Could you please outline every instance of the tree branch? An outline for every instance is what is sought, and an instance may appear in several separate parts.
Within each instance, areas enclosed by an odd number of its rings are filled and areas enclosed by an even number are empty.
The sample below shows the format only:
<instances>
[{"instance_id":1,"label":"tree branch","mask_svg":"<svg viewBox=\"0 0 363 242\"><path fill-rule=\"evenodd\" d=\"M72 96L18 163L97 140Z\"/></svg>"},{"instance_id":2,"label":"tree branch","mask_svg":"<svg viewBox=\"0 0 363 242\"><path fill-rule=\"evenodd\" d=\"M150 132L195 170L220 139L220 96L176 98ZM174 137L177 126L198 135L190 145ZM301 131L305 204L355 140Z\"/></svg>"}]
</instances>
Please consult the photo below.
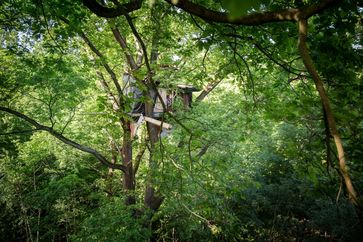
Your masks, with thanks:
<instances>
[{"instance_id":1,"label":"tree branch","mask_svg":"<svg viewBox=\"0 0 363 242\"><path fill-rule=\"evenodd\" d=\"M203 90L198 96L195 101L196 102L201 102L215 87L224 79L218 79L220 80L215 80L207 84L207 86L203 88Z\"/></svg>"},{"instance_id":2,"label":"tree branch","mask_svg":"<svg viewBox=\"0 0 363 242\"><path fill-rule=\"evenodd\" d=\"M197 159L199 160L205 153L206 155L206 153L211 145L212 144L207 144L203 146L197 155Z\"/></svg>"},{"instance_id":3,"label":"tree branch","mask_svg":"<svg viewBox=\"0 0 363 242\"><path fill-rule=\"evenodd\" d=\"M308 25L307 20L304 19L299 21L299 32L298 47L304 64L307 70L312 77L320 97L323 108L324 109L331 134L333 137L338 154L339 166L339 170L344 180L347 191L350 199L353 204L357 207L362 208L359 202L359 196L355 190L352 183L348 170L346 162L343 145L338 131L333 113L330 106L330 102L325 90L323 82L316 69L313 62L306 44Z\"/></svg>"},{"instance_id":4,"label":"tree branch","mask_svg":"<svg viewBox=\"0 0 363 242\"><path fill-rule=\"evenodd\" d=\"M96 158L103 164L109 167L114 169L118 169L124 172L126 172L126 167L122 165L118 164L113 164L109 162L106 158L97 151L91 148L77 143L67 138L60 133L59 133L52 128L41 124L24 114L16 111L12 109L0 106L0 111L6 112L13 115L18 117L32 125L38 130L46 131L47 132L59 140L68 145L79 150L92 155Z\"/></svg>"},{"instance_id":5,"label":"tree branch","mask_svg":"<svg viewBox=\"0 0 363 242\"><path fill-rule=\"evenodd\" d=\"M114 28L111 28L113 34L116 40L117 41L124 52L126 58L128 63L132 70L133 71L138 69L139 68L129 50L127 46L126 39L122 36L117 27L112 27Z\"/></svg>"},{"instance_id":6,"label":"tree branch","mask_svg":"<svg viewBox=\"0 0 363 242\"><path fill-rule=\"evenodd\" d=\"M111 90L102 73L98 71L97 72L97 73L100 78L100 83L102 87L106 93L108 97L108 98L111 102L114 111L120 109L120 105L118 101L114 95Z\"/></svg>"},{"instance_id":7,"label":"tree branch","mask_svg":"<svg viewBox=\"0 0 363 242\"><path fill-rule=\"evenodd\" d=\"M328 8L340 0L323 0L319 2L299 9L293 8L284 9L276 11L270 11L259 13L254 13L235 19L230 18L227 13L215 11L207 8L199 4L194 3L189 0L165 0L166 2L183 10L195 16L197 16L207 21L222 23L230 23L240 25L257 25L274 22L289 21L297 21L303 18L308 18L311 16ZM141 8L143 0L131 0L127 3L121 4L116 4L116 8L111 8L103 6L95 0L82 0L85 6L99 17L112 18L130 13Z\"/></svg>"},{"instance_id":8,"label":"tree branch","mask_svg":"<svg viewBox=\"0 0 363 242\"><path fill-rule=\"evenodd\" d=\"M259 13L254 13L246 15L236 19L231 19L228 14L228 13L211 10L201 5L192 2L188 0L180 0L176 1L170 0L164 0L167 2L191 14L199 17L207 21L222 23L230 23L238 25L243 25L252 26L259 25L267 23L275 22L290 21L297 21L300 19L309 17L330 7L340 0L323 0L315 4L297 9L292 8L275 11L270 11Z\"/></svg>"},{"instance_id":9,"label":"tree branch","mask_svg":"<svg viewBox=\"0 0 363 242\"><path fill-rule=\"evenodd\" d=\"M137 172L142 158L145 152L147 147L146 148L146 144L145 146L141 148L141 149L138 153L135 159L134 164L134 174L136 175ZM146 140L145 142L147 142Z\"/></svg>"},{"instance_id":10,"label":"tree branch","mask_svg":"<svg viewBox=\"0 0 363 242\"><path fill-rule=\"evenodd\" d=\"M132 31L132 32L136 38L138 40L144 54L145 62L146 66L148 70L149 74L151 74L151 69L149 59L147 55L147 50L146 46L136 28L130 16L131 15L125 14L126 19Z\"/></svg>"},{"instance_id":11,"label":"tree branch","mask_svg":"<svg viewBox=\"0 0 363 242\"><path fill-rule=\"evenodd\" d=\"M130 2L123 4L117 4L116 8L109 8L104 6L100 4L95 0L83 0L83 4L94 13L98 16L100 17L113 18L119 16L124 15L127 13L140 9L142 4L143 0L130 0Z\"/></svg>"},{"instance_id":12,"label":"tree branch","mask_svg":"<svg viewBox=\"0 0 363 242\"><path fill-rule=\"evenodd\" d=\"M297 21L300 19L307 18L324 10L341 1L338 0L323 0L314 4L300 8L291 8L280 10L249 14L236 19L231 19L227 13L209 9L199 4L194 3L189 0L165 0L166 2L183 10L195 16L197 16L207 21L223 23L230 23L238 25L247 25L251 26L255 25L259 25L272 22L291 21ZM123 4L116 4L116 8L109 8L101 5L95 0L83 0L83 3L87 8L100 17L112 18L130 13L141 8L143 0L130 0L130 2Z\"/></svg>"}]
</instances>

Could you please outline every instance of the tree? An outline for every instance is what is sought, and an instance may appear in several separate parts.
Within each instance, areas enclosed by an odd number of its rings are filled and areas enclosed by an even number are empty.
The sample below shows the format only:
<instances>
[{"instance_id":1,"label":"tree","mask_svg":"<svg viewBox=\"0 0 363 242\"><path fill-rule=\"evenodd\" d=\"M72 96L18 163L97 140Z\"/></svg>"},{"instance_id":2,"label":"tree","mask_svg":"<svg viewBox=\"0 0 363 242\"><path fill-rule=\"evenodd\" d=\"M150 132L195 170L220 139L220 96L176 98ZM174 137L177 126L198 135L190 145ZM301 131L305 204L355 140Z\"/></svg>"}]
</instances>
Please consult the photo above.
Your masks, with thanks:
<instances>
[{"instance_id":1,"label":"tree","mask_svg":"<svg viewBox=\"0 0 363 242\"><path fill-rule=\"evenodd\" d=\"M313 79L320 98L325 117L327 149L330 145L330 135L336 146L340 172L350 199L361 216L362 209L359 195L354 187L347 168L343 145L327 93L322 79L316 68L307 46L308 22L323 21L324 12L348 6L345 11L353 15L357 10L356 2L341 3L335 0L310 1L306 2L294 1L284 3L259 1L257 5L248 4L238 5L240 1L224 1L222 6L215 6L209 0L199 4L186 0L158 2L149 5L139 0L127 2L84 0L83 3L58 1L46 2L29 1L25 3L16 1L2 4L2 39L4 63L17 57L14 70L9 71L4 78L4 90L12 89L2 94L0 111L20 118L38 131L45 131L65 144L91 155L110 169L110 177L114 169L122 171L122 179L127 205L135 204L137 199L135 192L138 183L136 177L143 156L149 155L146 177L142 185L145 189L144 205L152 211L157 211L165 198L155 183L162 159L162 147L159 127L147 122L147 137L138 143L131 133L131 124L136 121L129 115L135 99L127 94L123 86L122 74L125 70L133 77L142 93L141 101L145 107L145 115L151 117L155 98L160 100L165 111L160 122L171 121L189 133L189 147L194 135L191 129L182 122L178 116L168 112L157 87L157 81L161 80L161 85L176 85L166 77L171 76L184 80L202 78L206 80L195 84L208 86L198 99L202 99L221 82L224 77L231 73L247 80L246 84L254 102L258 101L255 96L253 71L257 71L239 50L243 42L247 42L261 54L253 53L255 59L264 57L297 80ZM86 80L96 78L104 93L94 90L89 92L98 97L100 113L107 113L111 131L106 130L107 135L100 135L110 145L99 145L95 148L77 141L75 131L68 131L74 115L63 114L66 108L75 110L83 98L76 94L87 87L96 88ZM293 53L279 49L277 55L265 47L267 42L275 42L270 35L262 32L278 29L278 46L288 46ZM193 71L193 76L185 71L193 66L185 60L200 59L199 71ZM294 43L283 37L294 31L299 48L293 48ZM199 38L203 55L189 42L194 38ZM204 140L199 156L203 156L211 144ZM293 55L299 55L302 61L294 62L285 61ZM33 107L24 107L23 102L39 100ZM210 63L216 63L216 68L204 65L209 53ZM234 10L236 6L242 7L241 15ZM217 62L224 56L229 60L224 63ZM83 68L84 75L78 75L83 70L77 70L73 65ZM19 97L17 93L27 93L28 97ZM237 67L228 67L228 62L235 63ZM180 141L179 146L185 146L186 142ZM37 85L37 79L45 86ZM182 22L184 26L178 25L174 22ZM135 217L141 212L135 210ZM184 36L179 31L189 33ZM108 147L109 154L103 152ZM194 161L191 154L189 160Z\"/></svg>"}]
</instances>

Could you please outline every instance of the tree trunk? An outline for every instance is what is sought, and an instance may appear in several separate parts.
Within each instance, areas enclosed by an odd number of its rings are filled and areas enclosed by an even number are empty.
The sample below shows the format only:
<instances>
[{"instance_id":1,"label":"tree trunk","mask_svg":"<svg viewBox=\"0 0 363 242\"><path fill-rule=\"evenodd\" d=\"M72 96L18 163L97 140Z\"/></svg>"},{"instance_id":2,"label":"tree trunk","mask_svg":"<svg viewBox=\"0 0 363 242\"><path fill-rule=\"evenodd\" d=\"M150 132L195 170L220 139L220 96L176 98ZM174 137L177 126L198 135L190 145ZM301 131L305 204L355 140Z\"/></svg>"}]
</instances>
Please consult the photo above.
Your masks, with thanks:
<instances>
[{"instance_id":1,"label":"tree trunk","mask_svg":"<svg viewBox=\"0 0 363 242\"><path fill-rule=\"evenodd\" d=\"M150 123L151 122L147 122L147 128L149 137L150 145L149 170L146 185L144 200L144 204L153 211L156 211L160 206L164 198L156 193L153 183L154 178L156 171L157 173L158 166L157 162L154 157L156 143L157 143L159 139L160 127ZM160 21L157 21L156 26L154 30L152 41L150 60L150 64L156 64L159 55L158 50L158 44L160 36L159 31L160 25ZM157 98L157 90L154 90L156 87L151 84L148 89L150 90L143 95L147 95L152 102L145 102L145 115L149 117L153 117L153 111L155 102ZM161 16L154 16L156 20L160 20L157 18ZM145 60L147 57L147 53L143 53L145 54ZM156 12L152 12L153 16Z\"/></svg>"},{"instance_id":2,"label":"tree trunk","mask_svg":"<svg viewBox=\"0 0 363 242\"><path fill-rule=\"evenodd\" d=\"M156 211L160 206L163 200L163 196L157 195L155 189L153 185L154 176L158 165L156 160L154 159L155 147L156 144L159 139L159 126L147 122L147 128L149 136L150 144L149 170L146 187L144 200L144 204L149 208L154 211ZM146 103L145 108L145 112L146 116L151 117L152 117L153 111L153 103Z\"/></svg>"},{"instance_id":3,"label":"tree trunk","mask_svg":"<svg viewBox=\"0 0 363 242\"><path fill-rule=\"evenodd\" d=\"M127 121L123 120L122 122L122 126L124 134L123 137L122 154L123 164L126 168L126 170L123 174L123 187L127 197L126 198L126 205L135 204L135 196L134 192L135 188L135 180L132 162L132 143L130 125L130 121Z\"/></svg>"}]
</instances>

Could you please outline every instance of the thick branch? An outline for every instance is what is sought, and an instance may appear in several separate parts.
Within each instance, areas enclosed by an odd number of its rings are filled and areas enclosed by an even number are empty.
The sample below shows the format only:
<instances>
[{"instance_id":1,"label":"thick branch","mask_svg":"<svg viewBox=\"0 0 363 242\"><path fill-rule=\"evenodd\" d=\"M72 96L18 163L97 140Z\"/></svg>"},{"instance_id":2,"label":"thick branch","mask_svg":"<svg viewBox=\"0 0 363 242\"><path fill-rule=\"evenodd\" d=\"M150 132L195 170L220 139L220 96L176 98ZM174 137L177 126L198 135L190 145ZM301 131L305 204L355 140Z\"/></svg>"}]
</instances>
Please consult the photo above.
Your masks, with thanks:
<instances>
[{"instance_id":1,"label":"thick branch","mask_svg":"<svg viewBox=\"0 0 363 242\"><path fill-rule=\"evenodd\" d=\"M207 21L223 23L230 23L240 25L258 25L271 22L290 21L297 21L300 19L307 18L330 7L340 0L323 0L318 3L303 7L299 9L285 9L271 12L271 11L259 13L254 13L235 19L229 18L228 14L224 12L221 12L209 9L203 6L192 2L188 0L164 0L168 3L182 9L187 12L195 16L197 16ZM83 0L84 5L90 9L94 13L100 17L112 18L132 12L141 8L142 0L130 0L130 2L123 4L118 4L116 8L109 8L101 5L95 0Z\"/></svg>"},{"instance_id":2,"label":"thick branch","mask_svg":"<svg viewBox=\"0 0 363 242\"><path fill-rule=\"evenodd\" d=\"M130 2L123 4L118 4L116 8L109 8L104 6L100 4L95 0L83 0L83 4L87 7L94 13L100 17L112 18L140 9L143 1L141 0L130 0Z\"/></svg>"},{"instance_id":3,"label":"thick branch","mask_svg":"<svg viewBox=\"0 0 363 242\"><path fill-rule=\"evenodd\" d=\"M199 94L195 101L197 102L201 102L213 89L224 79L219 79L221 80L216 80L209 83L208 83L206 87L204 87L203 91Z\"/></svg>"},{"instance_id":4,"label":"thick branch","mask_svg":"<svg viewBox=\"0 0 363 242\"><path fill-rule=\"evenodd\" d=\"M134 174L136 175L137 172L142 158L146 150L146 144L145 146L141 148L141 149L137 155L134 162ZM145 142L147 142L146 140Z\"/></svg>"},{"instance_id":5,"label":"thick branch","mask_svg":"<svg viewBox=\"0 0 363 242\"><path fill-rule=\"evenodd\" d=\"M359 200L358 195L354 188L347 168L343 145L336 125L333 113L331 109L329 99L327 95L322 81L318 73L315 68L313 61L310 55L306 44L307 34L307 20L299 20L299 40L298 45L301 57L306 68L312 77L321 100L323 108L324 109L331 134L333 137L338 154L339 164L339 169L342 176L343 177L348 194L351 201L354 205L359 206Z\"/></svg>"},{"instance_id":6,"label":"thick branch","mask_svg":"<svg viewBox=\"0 0 363 242\"><path fill-rule=\"evenodd\" d=\"M91 148L77 143L65 137L61 134L56 131L52 128L41 124L24 114L8 108L0 106L0 111L3 111L18 117L32 125L38 130L42 130L47 132L49 133L56 138L66 144L72 147L82 151L90 154L97 158L101 163L111 168L116 169L123 170L121 171L126 172L126 167L122 165L110 163L106 158L97 151Z\"/></svg>"},{"instance_id":7,"label":"thick branch","mask_svg":"<svg viewBox=\"0 0 363 242\"><path fill-rule=\"evenodd\" d=\"M125 16L128 23L134 35L138 41L141 46L143 53L144 53L145 63L148 70L149 74L151 74L151 69L149 60L147 54L147 50L146 46L136 28L133 22L131 17L127 14Z\"/></svg>"},{"instance_id":8,"label":"thick branch","mask_svg":"<svg viewBox=\"0 0 363 242\"><path fill-rule=\"evenodd\" d=\"M200 159L205 153L206 155L206 153L211 145L209 144L207 144L203 146L197 155L197 159Z\"/></svg>"},{"instance_id":9,"label":"thick branch","mask_svg":"<svg viewBox=\"0 0 363 242\"><path fill-rule=\"evenodd\" d=\"M199 17L207 21L217 22L222 23L230 23L238 25L248 25L250 26L259 25L272 22L291 21L297 21L300 19L309 17L328 8L340 0L323 0L318 3L298 9L286 9L270 12L254 13L235 19L230 18L227 13L211 10L205 7L187 0L180 0L176 1L170 0L164 0L167 2L177 7L178 7L191 14Z\"/></svg>"},{"instance_id":10,"label":"thick branch","mask_svg":"<svg viewBox=\"0 0 363 242\"><path fill-rule=\"evenodd\" d=\"M126 39L122 36L117 27L113 27L115 28L111 28L111 29L116 40L119 44L120 46L123 50L128 63L132 70L136 70L138 69L138 65L136 63L129 50L127 46Z\"/></svg>"}]
</instances>

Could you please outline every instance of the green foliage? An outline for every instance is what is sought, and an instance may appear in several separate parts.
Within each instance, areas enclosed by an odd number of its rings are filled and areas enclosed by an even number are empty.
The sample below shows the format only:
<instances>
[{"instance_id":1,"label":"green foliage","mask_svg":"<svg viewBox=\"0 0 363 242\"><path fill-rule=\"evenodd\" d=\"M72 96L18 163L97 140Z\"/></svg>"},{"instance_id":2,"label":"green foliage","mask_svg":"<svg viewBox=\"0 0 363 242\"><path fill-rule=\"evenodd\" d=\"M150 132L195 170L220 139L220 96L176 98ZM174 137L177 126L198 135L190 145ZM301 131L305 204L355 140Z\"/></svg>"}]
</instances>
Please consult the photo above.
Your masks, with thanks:
<instances>
[{"instance_id":1,"label":"green foliage","mask_svg":"<svg viewBox=\"0 0 363 242\"><path fill-rule=\"evenodd\" d=\"M16 157L12 159L3 159L0 169L0 173L3 174L1 185L1 202L6 205L4 209L5 214L9 214L10 217L16 215L15 224L7 224L8 228L4 236L18 240L22 240L25 235L33 239L37 238L43 241L48 241L52 239L62 240L67 238L77 226L82 218L86 215L85 208L91 208L97 206L99 198L94 193L89 185L95 181L96 176L76 161L70 162L66 158L70 153L59 148L59 145L51 141L44 142L46 134L33 135L32 139L20 146ZM39 153L33 151L37 149Z\"/></svg>"},{"instance_id":2,"label":"green foliage","mask_svg":"<svg viewBox=\"0 0 363 242\"><path fill-rule=\"evenodd\" d=\"M88 214L87 218L81 223L81 229L76 234L72 236L72 240L77 241L146 241L150 235L150 230L147 225L147 217L137 217L137 211L141 208L130 206L132 207L124 205L124 199L120 198L114 198L110 199L106 199L99 209L97 209L93 212Z\"/></svg>"}]
</instances>

